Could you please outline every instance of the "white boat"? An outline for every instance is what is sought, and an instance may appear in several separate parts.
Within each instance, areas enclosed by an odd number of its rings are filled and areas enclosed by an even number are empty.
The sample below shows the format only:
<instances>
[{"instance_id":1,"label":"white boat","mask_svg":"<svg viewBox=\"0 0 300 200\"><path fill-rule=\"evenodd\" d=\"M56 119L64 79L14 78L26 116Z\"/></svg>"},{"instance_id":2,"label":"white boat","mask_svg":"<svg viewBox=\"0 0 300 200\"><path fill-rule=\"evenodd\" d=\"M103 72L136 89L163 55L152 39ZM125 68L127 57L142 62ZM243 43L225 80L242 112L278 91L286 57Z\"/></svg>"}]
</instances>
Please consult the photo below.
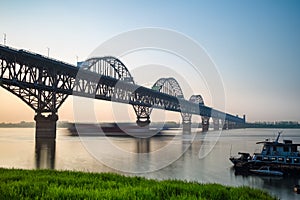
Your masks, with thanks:
<instances>
[{"instance_id":1,"label":"white boat","mask_svg":"<svg viewBox=\"0 0 300 200\"><path fill-rule=\"evenodd\" d=\"M250 169L249 171L253 173L261 175L276 176L283 176L284 173L280 171L272 170L271 171L269 166L264 166L258 169Z\"/></svg>"}]
</instances>

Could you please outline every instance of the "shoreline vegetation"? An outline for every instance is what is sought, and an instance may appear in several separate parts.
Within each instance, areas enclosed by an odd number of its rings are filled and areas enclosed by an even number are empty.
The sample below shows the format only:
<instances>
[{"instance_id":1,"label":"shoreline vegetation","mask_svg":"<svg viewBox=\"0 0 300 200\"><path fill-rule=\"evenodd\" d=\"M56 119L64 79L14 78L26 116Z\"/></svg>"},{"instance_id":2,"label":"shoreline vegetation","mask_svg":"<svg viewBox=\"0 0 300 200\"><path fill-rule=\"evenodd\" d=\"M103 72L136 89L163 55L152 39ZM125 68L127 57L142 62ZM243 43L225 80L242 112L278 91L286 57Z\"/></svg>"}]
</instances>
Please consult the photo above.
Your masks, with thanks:
<instances>
[{"instance_id":1,"label":"shoreline vegetation","mask_svg":"<svg viewBox=\"0 0 300 200\"><path fill-rule=\"evenodd\" d=\"M277 122L259 122L247 123L241 128L270 128L289 129L300 129L300 123L296 121L279 121ZM6 123L4 122L0 123L0 128L35 128L35 122L28 122L22 121L18 123ZM156 122L152 122L152 124L157 125L158 125L158 127L164 126L167 128L179 128L180 124L171 121L169 122L164 123ZM74 126L74 122L62 121L58 121L57 123L57 127L60 128L69 128ZM110 124L114 124L112 123L100 123L100 125ZM123 123L126 124L134 124L135 126L135 123ZM213 123L209 126L213 127Z\"/></svg>"},{"instance_id":2,"label":"shoreline vegetation","mask_svg":"<svg viewBox=\"0 0 300 200\"><path fill-rule=\"evenodd\" d=\"M44 170L33 170L11 169L0 168L0 199L204 199L216 200L231 199L276 199L276 198L261 190L243 186L241 187L231 187L218 184L203 184L195 182L190 182L175 180L165 180L161 181L139 177L128 177L121 175L110 173L96 173L68 171Z\"/></svg>"}]
</instances>

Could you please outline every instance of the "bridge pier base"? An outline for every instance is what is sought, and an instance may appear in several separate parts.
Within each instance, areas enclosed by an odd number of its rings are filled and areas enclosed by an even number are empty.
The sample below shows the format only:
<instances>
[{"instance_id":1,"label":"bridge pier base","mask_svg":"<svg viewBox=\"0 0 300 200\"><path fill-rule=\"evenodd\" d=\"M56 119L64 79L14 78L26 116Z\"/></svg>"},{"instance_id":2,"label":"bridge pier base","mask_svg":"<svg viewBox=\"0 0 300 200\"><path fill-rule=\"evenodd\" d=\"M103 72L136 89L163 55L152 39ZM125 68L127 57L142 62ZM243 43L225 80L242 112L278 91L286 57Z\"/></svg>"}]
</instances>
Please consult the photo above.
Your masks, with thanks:
<instances>
[{"instance_id":1,"label":"bridge pier base","mask_svg":"<svg viewBox=\"0 0 300 200\"><path fill-rule=\"evenodd\" d=\"M202 130L203 132L207 132L209 129L209 121L210 117L204 117L203 115L202 120Z\"/></svg>"},{"instance_id":2,"label":"bridge pier base","mask_svg":"<svg viewBox=\"0 0 300 200\"><path fill-rule=\"evenodd\" d=\"M228 122L228 129L234 129L235 127L235 123L233 122Z\"/></svg>"},{"instance_id":3,"label":"bridge pier base","mask_svg":"<svg viewBox=\"0 0 300 200\"><path fill-rule=\"evenodd\" d=\"M227 130L228 128L228 121L226 119L223 123L223 127L222 128L223 130Z\"/></svg>"},{"instance_id":4,"label":"bridge pier base","mask_svg":"<svg viewBox=\"0 0 300 200\"><path fill-rule=\"evenodd\" d=\"M220 126L219 119L215 118L213 119L214 129L215 130L219 130Z\"/></svg>"},{"instance_id":5,"label":"bridge pier base","mask_svg":"<svg viewBox=\"0 0 300 200\"><path fill-rule=\"evenodd\" d=\"M148 126L151 122L150 120L143 121L139 120L137 120L136 123L139 127L144 127Z\"/></svg>"},{"instance_id":6,"label":"bridge pier base","mask_svg":"<svg viewBox=\"0 0 300 200\"><path fill-rule=\"evenodd\" d=\"M58 119L58 115L54 113L47 116L45 116L40 113L38 113L34 118L34 119L36 122L36 138L39 139L55 139L56 137L56 123Z\"/></svg>"},{"instance_id":7,"label":"bridge pier base","mask_svg":"<svg viewBox=\"0 0 300 200\"><path fill-rule=\"evenodd\" d=\"M182 125L183 131L186 132L191 132L191 122L183 122Z\"/></svg>"}]
</instances>

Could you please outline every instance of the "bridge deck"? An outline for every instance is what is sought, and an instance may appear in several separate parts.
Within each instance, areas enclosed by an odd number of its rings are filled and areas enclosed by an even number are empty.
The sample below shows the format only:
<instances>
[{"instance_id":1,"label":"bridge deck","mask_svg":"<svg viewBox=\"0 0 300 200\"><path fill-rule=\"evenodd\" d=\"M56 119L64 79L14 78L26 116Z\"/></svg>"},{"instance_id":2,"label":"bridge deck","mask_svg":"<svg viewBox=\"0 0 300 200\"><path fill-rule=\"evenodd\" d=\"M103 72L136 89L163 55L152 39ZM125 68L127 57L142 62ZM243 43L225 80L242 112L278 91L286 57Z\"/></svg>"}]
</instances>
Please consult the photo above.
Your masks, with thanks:
<instances>
[{"instance_id":1,"label":"bridge deck","mask_svg":"<svg viewBox=\"0 0 300 200\"><path fill-rule=\"evenodd\" d=\"M18 92L30 90L30 97L38 99L34 101L40 102L39 91L45 91L53 93L51 97L55 96L57 101L60 100L59 105L51 105L50 101L35 105L27 99L20 95L20 98L37 111L41 108L43 112L55 112L69 95L74 95L103 100L155 108L178 112L182 112L209 117L226 120L237 123L245 123L244 119L212 108L204 105L195 103L163 93L141 86L86 70L81 69L73 65L30 52L23 50L19 50L0 45L0 61L1 59L0 82L1 86L16 94L16 88L19 88ZM43 99L47 100L46 95ZM36 90L35 93L31 90Z\"/></svg>"}]
</instances>

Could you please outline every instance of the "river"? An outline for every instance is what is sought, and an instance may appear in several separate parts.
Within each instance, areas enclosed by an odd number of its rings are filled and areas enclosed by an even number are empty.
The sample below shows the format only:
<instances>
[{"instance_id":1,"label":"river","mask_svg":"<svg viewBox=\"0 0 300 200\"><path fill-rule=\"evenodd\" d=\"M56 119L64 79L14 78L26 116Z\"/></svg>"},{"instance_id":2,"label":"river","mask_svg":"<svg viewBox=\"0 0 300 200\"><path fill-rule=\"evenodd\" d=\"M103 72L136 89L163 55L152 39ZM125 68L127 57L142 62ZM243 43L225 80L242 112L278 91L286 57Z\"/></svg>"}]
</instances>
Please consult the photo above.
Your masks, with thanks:
<instances>
[{"instance_id":1,"label":"river","mask_svg":"<svg viewBox=\"0 0 300 200\"><path fill-rule=\"evenodd\" d=\"M211 131L204 133L198 132L194 135L184 134L179 130L166 131L165 136L146 138L114 137L107 137L91 135L79 137L71 136L67 129L58 129L56 141L39 140L35 140L35 130L30 128L0 128L0 167L9 168L20 168L25 169L46 168L64 170L70 170L94 172L114 172L129 175L143 176L147 178L162 179L178 179L190 181L195 181L203 183L218 183L233 186L248 186L262 189L282 199L299 199L300 195L293 193L293 186L300 183L300 177L273 177L247 176L235 175L232 165L228 158L240 151L255 153L261 149L261 145L257 145L256 142L264 140L267 138L274 139L279 131L275 129L240 129L226 130L222 131L219 138L219 132ZM294 143L300 143L300 129L285 129L282 135L282 139L292 139Z\"/></svg>"}]
</instances>

